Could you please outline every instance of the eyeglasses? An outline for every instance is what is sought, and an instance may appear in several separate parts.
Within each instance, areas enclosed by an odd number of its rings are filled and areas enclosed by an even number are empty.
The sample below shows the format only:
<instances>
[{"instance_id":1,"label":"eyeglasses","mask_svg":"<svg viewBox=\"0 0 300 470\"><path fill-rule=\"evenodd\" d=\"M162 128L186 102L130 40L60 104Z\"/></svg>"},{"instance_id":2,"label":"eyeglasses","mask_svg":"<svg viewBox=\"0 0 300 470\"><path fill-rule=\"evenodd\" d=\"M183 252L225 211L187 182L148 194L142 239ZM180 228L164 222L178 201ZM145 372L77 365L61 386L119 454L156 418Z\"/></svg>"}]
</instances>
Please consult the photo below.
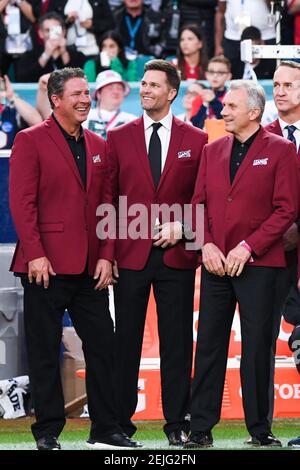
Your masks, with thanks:
<instances>
[{"instance_id":1,"label":"eyeglasses","mask_svg":"<svg viewBox=\"0 0 300 470\"><path fill-rule=\"evenodd\" d=\"M227 71L217 71L207 70L207 73L211 75L215 75L220 76L230 73Z\"/></svg>"}]
</instances>

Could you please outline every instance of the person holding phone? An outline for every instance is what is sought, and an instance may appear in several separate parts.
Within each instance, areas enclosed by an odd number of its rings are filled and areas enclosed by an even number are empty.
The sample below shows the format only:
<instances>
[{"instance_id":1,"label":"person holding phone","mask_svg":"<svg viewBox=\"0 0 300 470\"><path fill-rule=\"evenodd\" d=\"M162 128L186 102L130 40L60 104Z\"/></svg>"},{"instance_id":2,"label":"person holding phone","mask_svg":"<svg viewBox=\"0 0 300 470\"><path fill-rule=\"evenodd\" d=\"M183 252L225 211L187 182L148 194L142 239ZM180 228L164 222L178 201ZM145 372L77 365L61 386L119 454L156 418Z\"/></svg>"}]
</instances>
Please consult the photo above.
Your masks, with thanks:
<instances>
[{"instance_id":1,"label":"person holding phone","mask_svg":"<svg viewBox=\"0 0 300 470\"><path fill-rule=\"evenodd\" d=\"M66 37L66 30L63 18L55 12L49 12L42 16L38 22L38 35L44 45L38 45L31 51L26 53L21 57L16 66L16 81L21 82L33 82L38 81L41 75L52 72L53 70L60 69L64 67L82 67L86 59L84 55L77 50L75 46L67 46Z\"/></svg>"}]
</instances>

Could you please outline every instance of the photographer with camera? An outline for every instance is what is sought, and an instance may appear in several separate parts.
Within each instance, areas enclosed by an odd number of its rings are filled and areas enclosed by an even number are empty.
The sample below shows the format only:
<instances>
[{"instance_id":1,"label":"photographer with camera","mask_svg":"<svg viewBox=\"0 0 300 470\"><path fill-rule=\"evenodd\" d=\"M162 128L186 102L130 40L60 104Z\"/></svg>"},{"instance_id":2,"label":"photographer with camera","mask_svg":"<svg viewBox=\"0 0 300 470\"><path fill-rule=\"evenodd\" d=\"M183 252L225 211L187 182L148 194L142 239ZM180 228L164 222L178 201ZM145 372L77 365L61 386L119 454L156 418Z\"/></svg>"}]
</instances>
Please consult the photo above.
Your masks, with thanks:
<instances>
[{"instance_id":1,"label":"photographer with camera","mask_svg":"<svg viewBox=\"0 0 300 470\"><path fill-rule=\"evenodd\" d=\"M53 72L51 71L62 68L66 66L71 67L82 67L86 59L84 55L73 46L66 46L66 29L63 19L56 12L49 12L42 16L38 22L38 34L44 45L37 45L34 50L26 53L21 57L16 66L16 81L23 82L37 82L42 74Z\"/></svg>"},{"instance_id":2,"label":"photographer with camera","mask_svg":"<svg viewBox=\"0 0 300 470\"><path fill-rule=\"evenodd\" d=\"M0 150L10 149L12 147L14 139L18 131L24 128L40 123L42 119L38 111L28 103L17 96L14 92L8 77L5 75L4 77L0 76Z\"/></svg>"}]
</instances>

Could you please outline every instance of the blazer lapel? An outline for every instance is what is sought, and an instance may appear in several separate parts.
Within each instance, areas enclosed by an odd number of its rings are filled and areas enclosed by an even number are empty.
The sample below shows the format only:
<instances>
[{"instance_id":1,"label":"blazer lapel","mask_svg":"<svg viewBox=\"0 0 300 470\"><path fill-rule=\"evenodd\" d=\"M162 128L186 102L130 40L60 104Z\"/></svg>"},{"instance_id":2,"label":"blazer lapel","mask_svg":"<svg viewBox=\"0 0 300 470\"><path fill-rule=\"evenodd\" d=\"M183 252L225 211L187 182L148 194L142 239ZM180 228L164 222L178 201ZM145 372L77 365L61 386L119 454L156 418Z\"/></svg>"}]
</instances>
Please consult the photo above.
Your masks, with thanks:
<instances>
[{"instance_id":1,"label":"blazer lapel","mask_svg":"<svg viewBox=\"0 0 300 470\"><path fill-rule=\"evenodd\" d=\"M134 143L136 148L136 152L148 179L154 190L154 184L152 176L148 157L146 145L144 127L144 122L142 117L133 122L133 126L131 128L132 136L132 140Z\"/></svg>"},{"instance_id":2,"label":"blazer lapel","mask_svg":"<svg viewBox=\"0 0 300 470\"><path fill-rule=\"evenodd\" d=\"M277 119L271 123L269 127L269 131L274 133L280 136L283 136L280 124L278 119Z\"/></svg>"},{"instance_id":3,"label":"blazer lapel","mask_svg":"<svg viewBox=\"0 0 300 470\"><path fill-rule=\"evenodd\" d=\"M160 187L163 183L174 162L176 161L179 148L185 131L184 130L183 122L173 117L171 132L170 141L167 155L166 160L163 171L161 175L159 183L157 189L159 192Z\"/></svg>"},{"instance_id":4,"label":"blazer lapel","mask_svg":"<svg viewBox=\"0 0 300 470\"><path fill-rule=\"evenodd\" d=\"M86 164L87 176L86 187L86 191L88 191L91 182L92 170L92 152L91 143L89 137L89 136L84 129L84 134L86 153Z\"/></svg>"},{"instance_id":5,"label":"blazer lapel","mask_svg":"<svg viewBox=\"0 0 300 470\"><path fill-rule=\"evenodd\" d=\"M52 116L45 121L45 127L49 135L54 142L58 149L60 153L66 161L74 175L77 179L82 188L84 189L80 174L77 167L73 156L68 144L58 126L54 120Z\"/></svg>"},{"instance_id":6,"label":"blazer lapel","mask_svg":"<svg viewBox=\"0 0 300 470\"><path fill-rule=\"evenodd\" d=\"M232 184L232 189L236 186L249 166L265 146L266 144L266 139L268 139L267 133L265 132L263 128L261 128L256 138L250 147L250 148L245 157L238 171L237 172Z\"/></svg>"},{"instance_id":7,"label":"blazer lapel","mask_svg":"<svg viewBox=\"0 0 300 470\"><path fill-rule=\"evenodd\" d=\"M225 175L225 180L228 187L232 186L231 185L230 180L230 164L232 149L234 138L232 134L227 136L221 152L221 164L222 164Z\"/></svg>"}]
</instances>

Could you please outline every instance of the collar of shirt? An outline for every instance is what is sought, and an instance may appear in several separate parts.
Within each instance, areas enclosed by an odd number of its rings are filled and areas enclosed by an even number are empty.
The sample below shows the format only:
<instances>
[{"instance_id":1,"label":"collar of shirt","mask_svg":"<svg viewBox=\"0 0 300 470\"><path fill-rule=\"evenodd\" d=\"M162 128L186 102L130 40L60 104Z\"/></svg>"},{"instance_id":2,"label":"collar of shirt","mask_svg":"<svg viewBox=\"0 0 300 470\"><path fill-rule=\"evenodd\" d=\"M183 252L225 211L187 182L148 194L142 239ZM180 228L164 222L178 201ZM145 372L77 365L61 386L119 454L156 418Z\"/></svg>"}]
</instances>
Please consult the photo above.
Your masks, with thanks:
<instances>
[{"instance_id":1,"label":"collar of shirt","mask_svg":"<svg viewBox=\"0 0 300 470\"><path fill-rule=\"evenodd\" d=\"M239 141L235 136L234 141L234 145L238 145L249 148L255 139L257 135L261 128L261 126L259 126L258 130L253 134L244 142Z\"/></svg>"},{"instance_id":2,"label":"collar of shirt","mask_svg":"<svg viewBox=\"0 0 300 470\"><path fill-rule=\"evenodd\" d=\"M279 122L283 136L286 138L288 137L288 131L286 128L286 126L293 125L296 127L294 134L296 141L296 145L297 151L298 151L300 143L300 120L297 121L291 124L289 124L284 121L279 117L278 118Z\"/></svg>"},{"instance_id":3,"label":"collar of shirt","mask_svg":"<svg viewBox=\"0 0 300 470\"><path fill-rule=\"evenodd\" d=\"M70 135L60 124L54 114L53 112L52 115L52 116L54 120L58 126L61 131L63 135L66 140L76 140L75 136ZM84 133L83 128L84 127L80 126L80 132L79 137L77 140L77 142L84 138Z\"/></svg>"},{"instance_id":4,"label":"collar of shirt","mask_svg":"<svg viewBox=\"0 0 300 470\"><path fill-rule=\"evenodd\" d=\"M279 122L282 132L282 134L285 129L287 132L286 126L292 125L296 127L297 129L295 130L299 131L300 129L300 120L296 121L295 123L289 124L287 123L279 117L278 118Z\"/></svg>"},{"instance_id":5,"label":"collar of shirt","mask_svg":"<svg viewBox=\"0 0 300 470\"><path fill-rule=\"evenodd\" d=\"M170 109L168 114L162 119L159 121L162 125L164 127L169 131L171 131L173 116L171 110L172 109ZM146 131L151 127L153 123L158 122L156 121L155 121L150 117L148 115L144 110L143 120L144 118L144 130Z\"/></svg>"},{"instance_id":6,"label":"collar of shirt","mask_svg":"<svg viewBox=\"0 0 300 470\"><path fill-rule=\"evenodd\" d=\"M161 161L162 165L161 168L161 172L163 171L167 156L171 136L171 132L173 116L171 110L169 112L164 118L159 121L162 125L158 130L158 134L161 142ZM149 149L149 145L151 137L153 131L152 124L155 123L145 112L143 117L144 121L144 129L146 148L148 153Z\"/></svg>"}]
</instances>

